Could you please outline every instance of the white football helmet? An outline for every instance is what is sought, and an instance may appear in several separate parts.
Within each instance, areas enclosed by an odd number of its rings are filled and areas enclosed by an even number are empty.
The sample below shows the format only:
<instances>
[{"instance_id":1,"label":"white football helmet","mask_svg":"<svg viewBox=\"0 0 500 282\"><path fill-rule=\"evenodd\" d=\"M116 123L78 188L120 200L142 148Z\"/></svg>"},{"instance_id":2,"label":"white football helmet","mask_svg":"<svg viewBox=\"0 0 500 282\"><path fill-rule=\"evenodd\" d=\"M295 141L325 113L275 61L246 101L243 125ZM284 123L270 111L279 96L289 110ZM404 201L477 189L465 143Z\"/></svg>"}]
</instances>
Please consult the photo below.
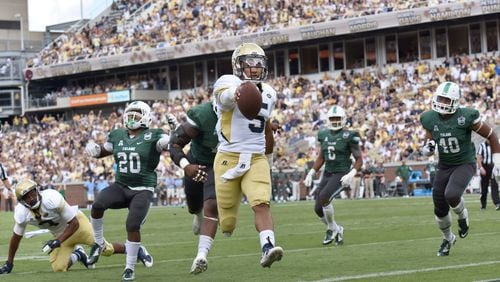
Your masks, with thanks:
<instances>
[{"instance_id":1,"label":"white football helmet","mask_svg":"<svg viewBox=\"0 0 500 282\"><path fill-rule=\"evenodd\" d=\"M123 118L123 122L127 129L134 130L141 128L149 128L152 121L151 109L149 105L141 101L134 101L127 106L124 111Z\"/></svg>"},{"instance_id":2,"label":"white football helmet","mask_svg":"<svg viewBox=\"0 0 500 282\"><path fill-rule=\"evenodd\" d=\"M452 114L456 111L459 106L459 101L461 96L461 92L459 87L456 83L450 82L444 82L439 85L436 90L433 96L432 101L432 109L437 112L441 114Z\"/></svg>"},{"instance_id":3,"label":"white football helmet","mask_svg":"<svg viewBox=\"0 0 500 282\"><path fill-rule=\"evenodd\" d=\"M260 82L265 80L267 76L268 72L267 63L267 58L264 51L261 47L254 43L243 43L235 49L232 55L232 62L233 74L243 80L248 80L254 82ZM249 68L254 71L255 75L253 74L249 77L245 74L244 69Z\"/></svg>"},{"instance_id":4,"label":"white football helmet","mask_svg":"<svg viewBox=\"0 0 500 282\"><path fill-rule=\"evenodd\" d=\"M41 203L41 199L39 187L37 183L31 180L27 179L24 179L17 183L15 187L15 191L16 197L19 203L20 203L30 210L34 210L38 208L39 207ZM30 200L28 199L24 199L24 196L31 192L31 191L35 190L36 192L36 198L28 202L25 200Z\"/></svg>"},{"instance_id":5,"label":"white football helmet","mask_svg":"<svg viewBox=\"0 0 500 282\"><path fill-rule=\"evenodd\" d=\"M332 106L327 115L330 123L330 128L335 131L341 129L346 125L346 121L347 119L345 110L342 107L335 105L333 106ZM336 117L340 117L340 119L331 120Z\"/></svg>"}]
</instances>

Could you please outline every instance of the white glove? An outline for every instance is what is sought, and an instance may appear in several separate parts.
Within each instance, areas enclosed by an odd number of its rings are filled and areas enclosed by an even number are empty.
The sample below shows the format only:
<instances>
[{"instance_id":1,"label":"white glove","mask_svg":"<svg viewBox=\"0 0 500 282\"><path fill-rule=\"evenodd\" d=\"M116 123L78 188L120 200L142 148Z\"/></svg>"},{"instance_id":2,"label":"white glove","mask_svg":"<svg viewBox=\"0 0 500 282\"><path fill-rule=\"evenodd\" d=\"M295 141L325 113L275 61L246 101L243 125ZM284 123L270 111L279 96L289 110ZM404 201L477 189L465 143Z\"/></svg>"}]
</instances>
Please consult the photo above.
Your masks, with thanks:
<instances>
[{"instance_id":1,"label":"white glove","mask_svg":"<svg viewBox=\"0 0 500 282\"><path fill-rule=\"evenodd\" d=\"M101 153L101 149L100 145L97 144L93 142L88 142L85 148L85 152L90 156L95 158L99 157Z\"/></svg>"},{"instance_id":2,"label":"white glove","mask_svg":"<svg viewBox=\"0 0 500 282\"><path fill-rule=\"evenodd\" d=\"M167 122L169 125L171 130L175 130L178 126L179 124L177 118L172 114L168 114L167 117Z\"/></svg>"},{"instance_id":3,"label":"white glove","mask_svg":"<svg viewBox=\"0 0 500 282\"><path fill-rule=\"evenodd\" d=\"M316 171L313 167L308 173L304 181L305 186L309 187L312 185L314 174L315 176Z\"/></svg>"},{"instance_id":4,"label":"white glove","mask_svg":"<svg viewBox=\"0 0 500 282\"><path fill-rule=\"evenodd\" d=\"M425 156L430 156L434 154L436 144L434 140L430 139L429 139L427 140L426 140L425 144L422 149L422 154Z\"/></svg>"},{"instance_id":5,"label":"white glove","mask_svg":"<svg viewBox=\"0 0 500 282\"><path fill-rule=\"evenodd\" d=\"M493 155L492 155L494 167L492 173L494 176L497 182L500 183L500 153L493 153Z\"/></svg>"},{"instance_id":6,"label":"white glove","mask_svg":"<svg viewBox=\"0 0 500 282\"><path fill-rule=\"evenodd\" d=\"M169 146L170 136L163 134L161 138L157 141L157 146L156 144L157 150L157 151L162 152L160 151L168 150L169 148Z\"/></svg>"},{"instance_id":7,"label":"white glove","mask_svg":"<svg viewBox=\"0 0 500 282\"><path fill-rule=\"evenodd\" d=\"M342 185L345 186L350 186L352 183L353 179L357 172L357 171L354 167L350 172L343 176L340 180Z\"/></svg>"}]
</instances>

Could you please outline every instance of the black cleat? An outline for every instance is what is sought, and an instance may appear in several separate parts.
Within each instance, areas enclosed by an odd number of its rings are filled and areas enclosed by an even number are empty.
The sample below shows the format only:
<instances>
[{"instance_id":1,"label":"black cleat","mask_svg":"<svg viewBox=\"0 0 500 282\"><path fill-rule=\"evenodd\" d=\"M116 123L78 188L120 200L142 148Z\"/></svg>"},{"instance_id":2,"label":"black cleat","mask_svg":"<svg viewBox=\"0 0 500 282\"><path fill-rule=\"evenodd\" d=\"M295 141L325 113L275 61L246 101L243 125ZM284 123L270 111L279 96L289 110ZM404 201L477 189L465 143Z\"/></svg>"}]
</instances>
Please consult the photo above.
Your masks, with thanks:
<instances>
[{"instance_id":1,"label":"black cleat","mask_svg":"<svg viewBox=\"0 0 500 282\"><path fill-rule=\"evenodd\" d=\"M460 238L465 238L468 234L469 229L468 218L464 218L466 219L458 219L458 223L459 229L458 231Z\"/></svg>"},{"instance_id":2,"label":"black cleat","mask_svg":"<svg viewBox=\"0 0 500 282\"><path fill-rule=\"evenodd\" d=\"M123 273L122 277L122 281L133 281L135 278L134 270L127 268L126 268Z\"/></svg>"},{"instance_id":3,"label":"black cleat","mask_svg":"<svg viewBox=\"0 0 500 282\"><path fill-rule=\"evenodd\" d=\"M327 245L333 242L334 240L333 231L328 229L326 231L325 237L323 241L323 245Z\"/></svg>"},{"instance_id":4,"label":"black cleat","mask_svg":"<svg viewBox=\"0 0 500 282\"><path fill-rule=\"evenodd\" d=\"M452 245L454 245L456 241L456 237L453 233L452 235L452 239L449 241L445 239L443 239L443 241L438 251L437 256L448 256Z\"/></svg>"}]
</instances>

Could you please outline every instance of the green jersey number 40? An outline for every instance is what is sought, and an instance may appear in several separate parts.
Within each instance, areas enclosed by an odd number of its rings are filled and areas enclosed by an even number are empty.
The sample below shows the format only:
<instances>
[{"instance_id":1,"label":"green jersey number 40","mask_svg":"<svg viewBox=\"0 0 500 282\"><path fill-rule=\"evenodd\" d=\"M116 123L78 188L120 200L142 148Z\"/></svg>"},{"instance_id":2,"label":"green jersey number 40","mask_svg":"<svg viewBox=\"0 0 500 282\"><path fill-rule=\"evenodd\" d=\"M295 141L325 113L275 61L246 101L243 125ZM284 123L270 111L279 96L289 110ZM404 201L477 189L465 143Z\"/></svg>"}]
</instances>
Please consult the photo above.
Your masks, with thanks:
<instances>
[{"instance_id":1,"label":"green jersey number 40","mask_svg":"<svg viewBox=\"0 0 500 282\"><path fill-rule=\"evenodd\" d=\"M439 143L439 145L443 148L443 152L446 153L456 153L460 152L460 147L458 139L455 137L451 137L447 138L440 138Z\"/></svg>"}]
</instances>

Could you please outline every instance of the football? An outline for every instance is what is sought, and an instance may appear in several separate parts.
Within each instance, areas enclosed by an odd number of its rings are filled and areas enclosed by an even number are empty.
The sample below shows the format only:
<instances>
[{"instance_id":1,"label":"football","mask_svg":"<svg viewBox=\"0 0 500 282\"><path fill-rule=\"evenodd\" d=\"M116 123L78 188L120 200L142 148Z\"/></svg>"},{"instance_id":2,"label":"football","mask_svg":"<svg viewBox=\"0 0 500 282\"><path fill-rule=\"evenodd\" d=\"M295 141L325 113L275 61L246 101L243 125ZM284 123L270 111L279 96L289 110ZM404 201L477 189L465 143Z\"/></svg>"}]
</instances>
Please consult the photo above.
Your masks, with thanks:
<instances>
[{"instance_id":1,"label":"football","mask_svg":"<svg viewBox=\"0 0 500 282\"><path fill-rule=\"evenodd\" d=\"M238 107L241 113L248 119L253 119L257 116L260 111L262 104L262 99L261 92L255 84L251 82L243 82L238 88L240 94L240 98L237 102Z\"/></svg>"}]
</instances>

